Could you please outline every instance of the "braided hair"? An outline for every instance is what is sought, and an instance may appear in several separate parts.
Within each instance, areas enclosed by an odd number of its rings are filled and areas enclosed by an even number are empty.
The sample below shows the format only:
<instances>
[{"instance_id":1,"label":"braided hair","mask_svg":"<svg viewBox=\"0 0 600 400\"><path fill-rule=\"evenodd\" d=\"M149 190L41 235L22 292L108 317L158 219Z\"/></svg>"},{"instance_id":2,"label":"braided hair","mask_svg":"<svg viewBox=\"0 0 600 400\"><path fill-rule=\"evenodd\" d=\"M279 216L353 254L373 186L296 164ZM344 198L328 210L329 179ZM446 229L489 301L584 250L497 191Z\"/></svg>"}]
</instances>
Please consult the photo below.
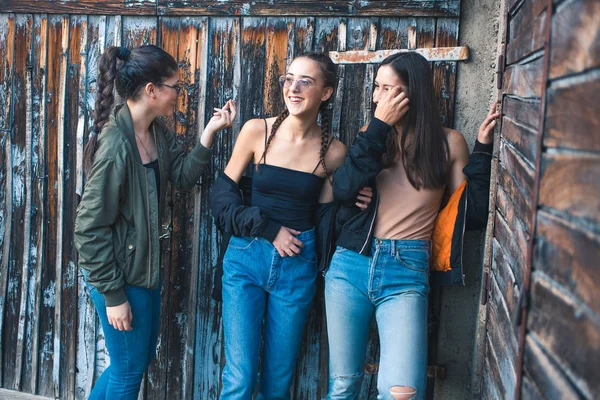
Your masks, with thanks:
<instances>
[{"instance_id":1,"label":"braided hair","mask_svg":"<svg viewBox=\"0 0 600 400\"><path fill-rule=\"evenodd\" d=\"M324 82L324 87L331 87L335 89L337 81L337 70L336 66L328 56L322 53L308 53L294 58L306 58L316 62L323 76ZM325 163L325 156L329 147L329 135L330 125L328 113L328 109L332 96L327 100L322 102L319 109L321 132L320 165L321 164L328 179L331 179ZM279 114L274 122L269 135L267 139L264 151L257 165L265 158L269 146L282 122L289 116L289 112L287 108Z\"/></svg>"},{"instance_id":2,"label":"braided hair","mask_svg":"<svg viewBox=\"0 0 600 400\"><path fill-rule=\"evenodd\" d=\"M138 98L142 88L148 83L159 83L175 74L178 69L177 63L173 57L162 49L153 45L146 45L134 48L130 50L125 47L108 47L100 58L98 64L97 92L95 106L93 128L84 151L84 168L89 173L91 169L99 135L103 127L108 120L114 105L114 87L121 98L134 100Z\"/></svg>"}]
</instances>

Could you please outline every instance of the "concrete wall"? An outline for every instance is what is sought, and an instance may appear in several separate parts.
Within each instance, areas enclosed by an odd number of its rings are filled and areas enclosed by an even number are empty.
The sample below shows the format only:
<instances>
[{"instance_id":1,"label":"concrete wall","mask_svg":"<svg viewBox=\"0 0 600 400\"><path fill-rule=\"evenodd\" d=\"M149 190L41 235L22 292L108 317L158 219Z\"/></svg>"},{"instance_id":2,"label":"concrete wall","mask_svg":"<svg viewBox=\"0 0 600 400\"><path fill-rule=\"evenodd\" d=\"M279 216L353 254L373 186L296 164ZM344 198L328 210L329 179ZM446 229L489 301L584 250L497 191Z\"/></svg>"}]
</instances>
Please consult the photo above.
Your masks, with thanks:
<instances>
[{"instance_id":1,"label":"concrete wall","mask_svg":"<svg viewBox=\"0 0 600 400\"><path fill-rule=\"evenodd\" d=\"M482 358L481 350L476 349L476 342L480 297L482 269L482 253L484 242L484 233L467 233L464 246L464 257L466 281L466 287L448 287L441 290L441 301L440 324L437 353L437 364L446 367L446 379L436 381L434 397L438 399L458 399L479 398L478 375L480 371L478 364ZM485 117L492 102L497 100L496 77L496 67L498 51L498 43L501 20L501 0L462 0L459 44L470 46L470 58L468 62L458 63L455 115L455 128L464 134L471 149L477 136L479 126Z\"/></svg>"}]
</instances>

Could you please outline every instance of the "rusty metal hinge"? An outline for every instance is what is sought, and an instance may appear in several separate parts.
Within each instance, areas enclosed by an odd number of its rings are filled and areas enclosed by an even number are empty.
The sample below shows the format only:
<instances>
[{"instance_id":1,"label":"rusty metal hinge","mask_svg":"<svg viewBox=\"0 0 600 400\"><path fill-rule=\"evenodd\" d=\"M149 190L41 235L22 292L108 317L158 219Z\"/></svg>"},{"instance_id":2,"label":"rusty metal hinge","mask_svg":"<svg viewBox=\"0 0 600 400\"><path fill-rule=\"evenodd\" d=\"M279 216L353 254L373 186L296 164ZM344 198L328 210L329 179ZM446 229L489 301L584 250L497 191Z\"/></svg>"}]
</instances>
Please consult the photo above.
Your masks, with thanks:
<instances>
[{"instance_id":1,"label":"rusty metal hinge","mask_svg":"<svg viewBox=\"0 0 600 400\"><path fill-rule=\"evenodd\" d=\"M503 81L504 63L504 57L502 54L498 56L497 65L497 69L496 73L497 77L497 89L502 89L503 85Z\"/></svg>"},{"instance_id":2,"label":"rusty metal hinge","mask_svg":"<svg viewBox=\"0 0 600 400\"><path fill-rule=\"evenodd\" d=\"M487 272L486 270L484 277L483 284L484 288L483 286L481 301L481 305L486 305L489 297L489 295L491 288L491 275L488 270Z\"/></svg>"}]
</instances>

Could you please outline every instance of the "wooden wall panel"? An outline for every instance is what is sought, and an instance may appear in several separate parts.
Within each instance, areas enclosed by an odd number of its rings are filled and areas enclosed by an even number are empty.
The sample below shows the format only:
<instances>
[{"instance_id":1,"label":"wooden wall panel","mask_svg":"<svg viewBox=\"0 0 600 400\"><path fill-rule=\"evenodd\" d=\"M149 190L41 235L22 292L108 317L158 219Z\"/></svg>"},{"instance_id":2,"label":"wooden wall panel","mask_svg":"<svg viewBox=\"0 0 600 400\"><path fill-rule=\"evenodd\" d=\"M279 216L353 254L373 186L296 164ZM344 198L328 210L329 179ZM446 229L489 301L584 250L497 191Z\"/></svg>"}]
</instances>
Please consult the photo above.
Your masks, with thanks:
<instances>
[{"instance_id":1,"label":"wooden wall panel","mask_svg":"<svg viewBox=\"0 0 600 400\"><path fill-rule=\"evenodd\" d=\"M600 131L600 117L597 112L598 108L597 103L600 90L600 73L596 72L588 75L574 83L567 86L555 85L548 90L548 101L546 117L546 125L544 135L544 145L550 147L559 147L587 151L600 151L600 135L592 133Z\"/></svg>"},{"instance_id":2,"label":"wooden wall panel","mask_svg":"<svg viewBox=\"0 0 600 400\"><path fill-rule=\"evenodd\" d=\"M540 205L552 208L589 224L600 226L600 154L555 154L550 153L544 156L541 174L540 193Z\"/></svg>"},{"instance_id":3,"label":"wooden wall panel","mask_svg":"<svg viewBox=\"0 0 600 400\"><path fill-rule=\"evenodd\" d=\"M86 180L82 167L83 150L93 124L99 58L104 47L158 44L174 55L180 64L179 77L183 88L175 117L166 120L184 147L191 148L215 108L230 98L236 99L241 115L233 128L216 136L213 163L192 193L182 194L169 187L167 218L162 233L162 318L157 357L145 377L141 398L218 398L223 360L222 354L221 305L210 298L213 269L220 240L208 211L208 198L217 173L224 168L239 130L247 119L274 115L282 108L281 93L277 80L296 54L312 51L430 47L456 39L459 18L451 14L440 22L435 13L415 11L410 18L397 18L394 9L384 19L366 14L359 18L333 13L327 16L248 17L166 16L158 16L147 8L151 2L128 3L131 12L114 13L119 2L106 2L105 15L96 15L97 1L62 3L50 13L69 9L73 15L0 14L0 99L5 106L0 111L0 229L0 309L1 313L0 386L49 397L85 399L109 362L103 333L88 295L82 272L78 269L72 229L78 202ZM376 65L340 66L340 84L329 113L334 133L348 145L372 112L371 95ZM327 395L327 342L321 282L309 318L294 385L294 398L311 399ZM369 364L361 398L375 397L379 347L374 324L368 352ZM444 115L451 121L456 68L438 64L436 83L446 93ZM77 7L88 4L89 14L77 14ZM15 37L26 46L14 47ZM384 12L371 6L369 13ZM1 7L15 6L10 2L4 2ZM20 7L32 6L26 0Z\"/></svg>"},{"instance_id":4,"label":"wooden wall panel","mask_svg":"<svg viewBox=\"0 0 600 400\"><path fill-rule=\"evenodd\" d=\"M564 375L567 370L571 377L575 377L578 388L585 398L594 398L600 389L600 381L596 380L597 374L597 356L600 352L600 333L596 316L586 307L573 299L570 294L561 287L546 279L543 273L534 272L531 294L532 305L528 323L529 330L539 338L540 345L556 358Z\"/></svg>"},{"instance_id":5,"label":"wooden wall panel","mask_svg":"<svg viewBox=\"0 0 600 400\"><path fill-rule=\"evenodd\" d=\"M598 38L600 34L600 4L595 1L575 0L562 7L558 8L552 22L551 57L550 78L554 79L568 74L581 72L587 69L600 67L600 42Z\"/></svg>"}]
</instances>

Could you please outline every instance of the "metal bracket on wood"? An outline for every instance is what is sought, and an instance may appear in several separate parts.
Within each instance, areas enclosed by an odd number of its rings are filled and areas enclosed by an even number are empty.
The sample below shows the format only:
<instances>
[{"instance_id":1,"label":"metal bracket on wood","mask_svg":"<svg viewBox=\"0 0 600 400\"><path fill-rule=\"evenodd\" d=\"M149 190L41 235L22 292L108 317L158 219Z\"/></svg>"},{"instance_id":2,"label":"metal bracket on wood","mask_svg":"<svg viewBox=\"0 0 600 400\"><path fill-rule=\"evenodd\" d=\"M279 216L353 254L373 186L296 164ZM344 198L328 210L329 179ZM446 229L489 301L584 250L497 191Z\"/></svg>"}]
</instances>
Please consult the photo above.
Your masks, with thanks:
<instances>
[{"instance_id":1,"label":"metal bracket on wood","mask_svg":"<svg viewBox=\"0 0 600 400\"><path fill-rule=\"evenodd\" d=\"M491 287L491 274L487 271L486 270L483 281L484 289L482 290L481 305L486 305L488 300Z\"/></svg>"},{"instance_id":2,"label":"metal bracket on wood","mask_svg":"<svg viewBox=\"0 0 600 400\"><path fill-rule=\"evenodd\" d=\"M369 64L380 63L387 57L393 54L408 52L416 52L422 55L429 61L466 61L469 57L469 50L468 46L461 46L459 47L439 47L429 48L407 49L382 50L372 51L363 50L357 51L346 51L342 52L334 51L330 51L329 55L335 64Z\"/></svg>"},{"instance_id":3,"label":"metal bracket on wood","mask_svg":"<svg viewBox=\"0 0 600 400\"><path fill-rule=\"evenodd\" d=\"M496 73L497 77L497 89L502 89L503 85L504 61L504 56L499 54L497 64L497 69Z\"/></svg>"}]
</instances>

